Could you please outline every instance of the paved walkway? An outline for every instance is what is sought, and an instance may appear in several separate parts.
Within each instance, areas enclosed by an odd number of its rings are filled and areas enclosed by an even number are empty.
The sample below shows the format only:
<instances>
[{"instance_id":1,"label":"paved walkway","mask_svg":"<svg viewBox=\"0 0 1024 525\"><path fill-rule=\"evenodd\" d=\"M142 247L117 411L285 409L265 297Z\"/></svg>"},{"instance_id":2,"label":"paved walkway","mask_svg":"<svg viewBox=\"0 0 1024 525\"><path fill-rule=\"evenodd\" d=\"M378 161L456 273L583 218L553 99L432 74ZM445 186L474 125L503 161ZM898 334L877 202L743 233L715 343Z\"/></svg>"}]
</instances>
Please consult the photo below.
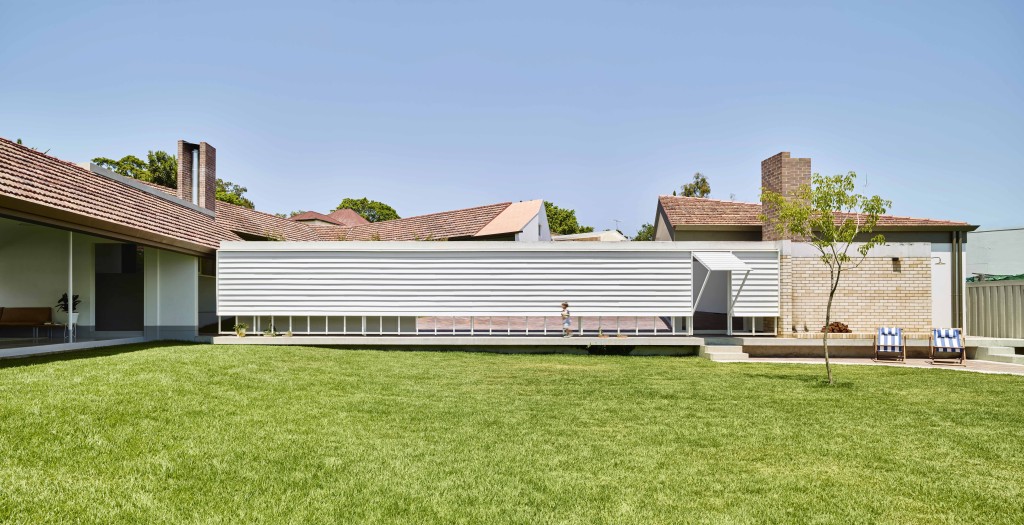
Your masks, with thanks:
<instances>
[{"instance_id":1,"label":"paved walkway","mask_svg":"<svg viewBox=\"0 0 1024 525\"><path fill-rule=\"evenodd\" d=\"M1024 365L978 360L967 360L966 367L957 365L932 365L929 359L908 359L906 363L892 362L877 362L867 358L831 358L832 364L853 365L888 366L918 368L947 369L951 370L983 373L998 374L1024 375ZM753 357L739 362L796 364L824 364L824 358L780 358Z\"/></svg>"}]
</instances>

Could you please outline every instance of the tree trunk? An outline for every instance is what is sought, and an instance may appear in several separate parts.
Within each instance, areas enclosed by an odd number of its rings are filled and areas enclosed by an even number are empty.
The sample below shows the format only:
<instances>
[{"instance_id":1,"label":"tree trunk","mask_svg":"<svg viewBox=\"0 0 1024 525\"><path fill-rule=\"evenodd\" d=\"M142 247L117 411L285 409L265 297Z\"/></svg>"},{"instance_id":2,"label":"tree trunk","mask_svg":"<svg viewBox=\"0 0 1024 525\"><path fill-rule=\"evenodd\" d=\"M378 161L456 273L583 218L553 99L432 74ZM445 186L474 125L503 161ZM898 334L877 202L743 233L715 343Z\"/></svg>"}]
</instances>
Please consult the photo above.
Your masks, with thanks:
<instances>
[{"instance_id":1,"label":"tree trunk","mask_svg":"<svg viewBox=\"0 0 1024 525\"><path fill-rule=\"evenodd\" d=\"M830 364L828 343L829 339L829 327L831 320L831 310L837 285L833 285L831 289L826 309L825 330L823 337L823 344L826 370L827 374L827 382L830 386L834 384Z\"/></svg>"}]
</instances>

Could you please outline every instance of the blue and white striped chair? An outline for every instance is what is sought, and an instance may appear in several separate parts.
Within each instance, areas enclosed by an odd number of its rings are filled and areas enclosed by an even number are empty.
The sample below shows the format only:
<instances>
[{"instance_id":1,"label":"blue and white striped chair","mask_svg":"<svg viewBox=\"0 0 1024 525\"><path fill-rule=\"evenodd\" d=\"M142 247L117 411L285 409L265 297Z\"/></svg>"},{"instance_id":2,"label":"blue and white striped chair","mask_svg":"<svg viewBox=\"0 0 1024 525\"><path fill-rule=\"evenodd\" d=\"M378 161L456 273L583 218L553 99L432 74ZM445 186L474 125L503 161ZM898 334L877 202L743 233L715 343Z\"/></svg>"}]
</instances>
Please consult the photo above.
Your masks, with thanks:
<instances>
[{"instance_id":1,"label":"blue and white striped chair","mask_svg":"<svg viewBox=\"0 0 1024 525\"><path fill-rule=\"evenodd\" d=\"M893 327L881 327L878 330L875 340L875 361L879 360L883 358L890 359L896 359L905 363L906 355L906 342L901 328Z\"/></svg>"},{"instance_id":2,"label":"blue and white striped chair","mask_svg":"<svg viewBox=\"0 0 1024 525\"><path fill-rule=\"evenodd\" d=\"M938 359L947 364L957 364L965 366L966 352L964 341L961 332L960 328L943 328L939 329L933 329L930 339L930 355L932 364L937 364ZM940 358L939 354L946 354Z\"/></svg>"}]
</instances>

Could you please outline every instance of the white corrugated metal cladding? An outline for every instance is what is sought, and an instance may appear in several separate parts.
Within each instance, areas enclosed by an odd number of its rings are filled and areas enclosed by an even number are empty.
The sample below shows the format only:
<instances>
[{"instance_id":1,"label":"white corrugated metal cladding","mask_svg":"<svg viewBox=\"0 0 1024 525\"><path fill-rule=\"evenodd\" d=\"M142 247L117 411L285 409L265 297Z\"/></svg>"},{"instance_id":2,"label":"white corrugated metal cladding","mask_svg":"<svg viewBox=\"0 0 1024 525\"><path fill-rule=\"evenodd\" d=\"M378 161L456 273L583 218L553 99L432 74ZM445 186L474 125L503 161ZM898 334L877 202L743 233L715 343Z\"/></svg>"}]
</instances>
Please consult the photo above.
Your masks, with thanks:
<instances>
[{"instance_id":1,"label":"white corrugated metal cladding","mask_svg":"<svg viewBox=\"0 0 1024 525\"><path fill-rule=\"evenodd\" d=\"M733 302L732 315L736 317L776 317L780 315L780 304L779 257L777 251L734 251L734 256L750 268L750 272L742 271L733 271L731 281L731 294Z\"/></svg>"},{"instance_id":2,"label":"white corrugated metal cladding","mask_svg":"<svg viewBox=\"0 0 1024 525\"><path fill-rule=\"evenodd\" d=\"M666 316L692 316L692 252L673 243L542 243L486 242L224 242L218 252L217 270L218 316L278 315L285 316L363 315L370 316L558 316L561 301L569 301L573 315ZM751 252L750 259L737 255L754 268L743 287L769 280L766 275L750 281L756 271L773 271L776 293L778 276L777 251ZM747 288L743 288L735 304L747 304ZM761 295L750 295L750 304L759 304ZM760 269L756 265L769 259L775 262ZM764 293L760 285L748 289ZM734 279L734 289L743 278Z\"/></svg>"}]
</instances>

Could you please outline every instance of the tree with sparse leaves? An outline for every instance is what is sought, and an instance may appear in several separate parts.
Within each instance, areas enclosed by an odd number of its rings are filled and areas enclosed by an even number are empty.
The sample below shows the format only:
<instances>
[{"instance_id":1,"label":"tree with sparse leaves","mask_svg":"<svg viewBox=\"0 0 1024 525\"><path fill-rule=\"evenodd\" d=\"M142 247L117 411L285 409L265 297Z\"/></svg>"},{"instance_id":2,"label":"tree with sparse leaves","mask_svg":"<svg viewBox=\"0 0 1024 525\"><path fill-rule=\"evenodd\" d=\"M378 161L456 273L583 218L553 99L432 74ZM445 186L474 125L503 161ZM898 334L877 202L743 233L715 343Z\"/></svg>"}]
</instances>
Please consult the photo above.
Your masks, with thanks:
<instances>
[{"instance_id":1,"label":"tree with sparse leaves","mask_svg":"<svg viewBox=\"0 0 1024 525\"><path fill-rule=\"evenodd\" d=\"M693 177L693 181L681 186L681 196L690 197L706 198L710 196L711 192L710 184L705 176L701 172L696 172Z\"/></svg>"},{"instance_id":2,"label":"tree with sparse leaves","mask_svg":"<svg viewBox=\"0 0 1024 525\"><path fill-rule=\"evenodd\" d=\"M289 218L293 217L302 213L306 213L306 210L297 210L299 211L294 211L287 213L275 213L274 215L281 218Z\"/></svg>"},{"instance_id":3,"label":"tree with sparse leaves","mask_svg":"<svg viewBox=\"0 0 1024 525\"><path fill-rule=\"evenodd\" d=\"M762 221L784 238L792 238L808 243L818 251L821 261L829 270L830 280L827 303L824 315L824 326L828 327L831 322L832 304L844 272L857 268L865 259L871 249L885 242L884 235L878 234L859 244L855 249L856 255L852 257L848 253L857 239L871 233L877 224L879 218L893 204L877 195L869 197L855 193L856 173L850 172L845 175L823 176L814 173L811 185L802 185L789 197L763 188L761 197L763 205ZM828 349L829 330L823 332L823 345L828 385L834 384Z\"/></svg>"},{"instance_id":4,"label":"tree with sparse leaves","mask_svg":"<svg viewBox=\"0 0 1024 525\"><path fill-rule=\"evenodd\" d=\"M655 230L654 225L648 223L644 223L639 229L636 233L631 240L636 241L655 241Z\"/></svg>"},{"instance_id":5,"label":"tree with sparse leaves","mask_svg":"<svg viewBox=\"0 0 1024 525\"><path fill-rule=\"evenodd\" d=\"M133 155L128 155L116 160L111 158L101 157L94 158L92 162L100 166L127 177L171 188L177 188L177 172L178 166L176 156L163 151L148 151L145 161ZM226 180L218 178L216 182L216 200L254 209L254 203L244 196L248 189Z\"/></svg>"},{"instance_id":6,"label":"tree with sparse leaves","mask_svg":"<svg viewBox=\"0 0 1024 525\"><path fill-rule=\"evenodd\" d=\"M593 226L581 226L576 217L574 209L561 208L548 201L544 201L545 210L548 222L550 232L555 235L568 235L573 234L594 232Z\"/></svg>"},{"instance_id":7,"label":"tree with sparse leaves","mask_svg":"<svg viewBox=\"0 0 1024 525\"><path fill-rule=\"evenodd\" d=\"M351 209L371 223L399 219L400 217L394 208L384 203L363 197L358 199L352 198L345 198L334 210L347 209Z\"/></svg>"}]
</instances>

